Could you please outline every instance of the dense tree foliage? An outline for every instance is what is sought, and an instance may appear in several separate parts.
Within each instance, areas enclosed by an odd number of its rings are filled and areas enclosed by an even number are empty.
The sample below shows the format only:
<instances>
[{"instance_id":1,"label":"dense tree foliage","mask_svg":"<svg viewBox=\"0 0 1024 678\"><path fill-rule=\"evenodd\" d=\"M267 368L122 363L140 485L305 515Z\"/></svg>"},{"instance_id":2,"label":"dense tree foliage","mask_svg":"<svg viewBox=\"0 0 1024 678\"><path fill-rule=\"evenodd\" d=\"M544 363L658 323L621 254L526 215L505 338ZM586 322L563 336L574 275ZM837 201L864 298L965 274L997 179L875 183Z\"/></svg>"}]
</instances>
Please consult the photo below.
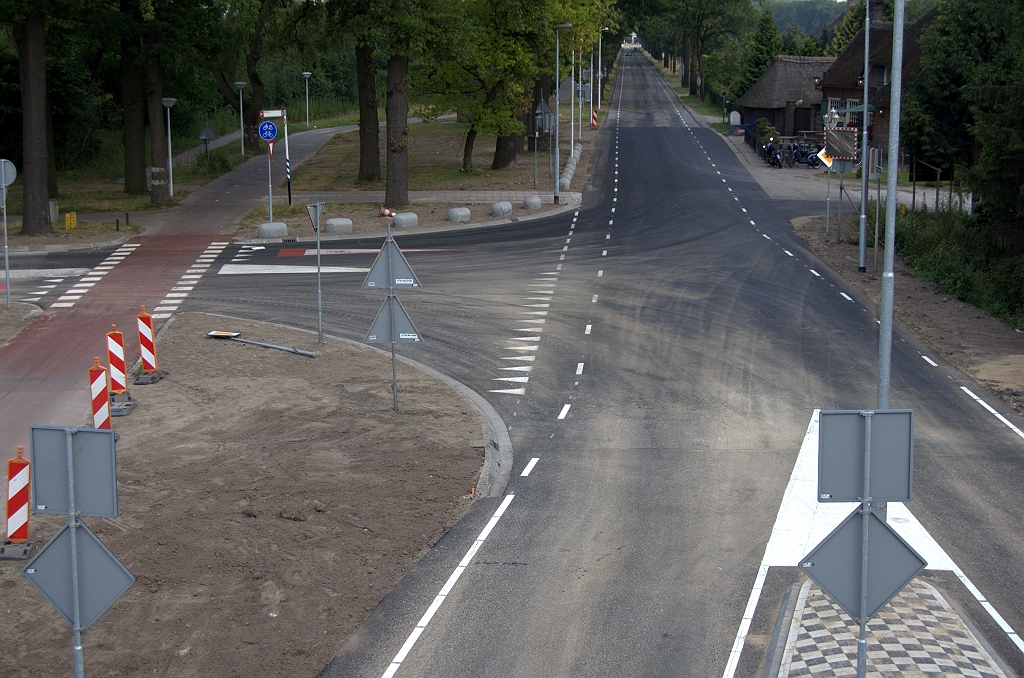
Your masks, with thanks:
<instances>
[{"instance_id":1,"label":"dense tree foliage","mask_svg":"<svg viewBox=\"0 0 1024 678\"><path fill-rule=\"evenodd\" d=\"M740 76L736 96L740 96L747 90L760 78L776 56L783 52L784 44L783 37L776 26L773 8L770 0L762 0L761 9L758 15L756 28L747 41L744 53L743 65Z\"/></svg>"}]
</instances>

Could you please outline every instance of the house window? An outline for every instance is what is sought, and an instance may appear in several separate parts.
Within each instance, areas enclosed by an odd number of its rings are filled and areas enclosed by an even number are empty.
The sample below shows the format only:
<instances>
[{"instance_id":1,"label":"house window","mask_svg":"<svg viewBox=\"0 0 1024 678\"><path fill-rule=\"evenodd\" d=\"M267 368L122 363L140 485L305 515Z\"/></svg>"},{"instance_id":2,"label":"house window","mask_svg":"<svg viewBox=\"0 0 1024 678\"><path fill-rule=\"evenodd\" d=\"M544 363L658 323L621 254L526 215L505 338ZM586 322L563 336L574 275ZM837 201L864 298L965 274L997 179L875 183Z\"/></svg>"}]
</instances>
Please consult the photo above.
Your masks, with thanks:
<instances>
[{"instance_id":1,"label":"house window","mask_svg":"<svg viewBox=\"0 0 1024 678\"><path fill-rule=\"evenodd\" d=\"M846 108L847 112L845 118L845 124L848 126L854 125L859 127L860 113L852 113L848 111L853 108L859 107L861 104L860 100L854 99L846 99Z\"/></svg>"},{"instance_id":2,"label":"house window","mask_svg":"<svg viewBox=\"0 0 1024 678\"><path fill-rule=\"evenodd\" d=\"M877 86L883 86L889 84L891 75L891 68L884 66L876 66L877 76Z\"/></svg>"}]
</instances>

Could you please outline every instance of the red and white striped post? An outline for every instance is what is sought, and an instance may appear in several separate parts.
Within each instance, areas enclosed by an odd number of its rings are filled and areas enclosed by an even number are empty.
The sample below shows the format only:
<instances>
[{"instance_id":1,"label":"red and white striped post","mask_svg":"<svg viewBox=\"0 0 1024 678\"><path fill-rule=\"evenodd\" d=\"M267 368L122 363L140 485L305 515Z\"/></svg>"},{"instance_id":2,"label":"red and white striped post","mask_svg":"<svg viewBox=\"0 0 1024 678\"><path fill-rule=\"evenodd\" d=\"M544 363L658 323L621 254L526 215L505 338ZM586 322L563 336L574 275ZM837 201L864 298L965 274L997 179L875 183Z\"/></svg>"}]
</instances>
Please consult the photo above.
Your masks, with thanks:
<instances>
[{"instance_id":1,"label":"red and white striped post","mask_svg":"<svg viewBox=\"0 0 1024 678\"><path fill-rule=\"evenodd\" d=\"M99 362L99 357L94 357L94 364L88 371L91 390L91 404L93 416L93 427L100 429L111 429L110 404L110 397L108 388L107 371Z\"/></svg>"},{"instance_id":2,"label":"red and white striped post","mask_svg":"<svg viewBox=\"0 0 1024 678\"><path fill-rule=\"evenodd\" d=\"M146 312L145 306L141 306L141 312L137 317L139 339L142 368L147 375L158 371L158 363L156 355L152 316Z\"/></svg>"},{"instance_id":3,"label":"red and white striped post","mask_svg":"<svg viewBox=\"0 0 1024 678\"><path fill-rule=\"evenodd\" d=\"M592 111L591 129L596 129L598 126L598 112L596 109Z\"/></svg>"},{"instance_id":4,"label":"red and white striped post","mask_svg":"<svg viewBox=\"0 0 1024 678\"><path fill-rule=\"evenodd\" d=\"M23 455L24 447L18 445L17 456L8 461L7 534L7 541L14 544L21 544L27 542L29 538L29 510L30 476L31 472L30 463Z\"/></svg>"},{"instance_id":5,"label":"red and white striped post","mask_svg":"<svg viewBox=\"0 0 1024 678\"><path fill-rule=\"evenodd\" d=\"M112 331L106 334L110 385L110 390L113 394L121 395L127 391L127 386L125 372L126 371L123 333L116 330L116 325L112 325Z\"/></svg>"}]
</instances>

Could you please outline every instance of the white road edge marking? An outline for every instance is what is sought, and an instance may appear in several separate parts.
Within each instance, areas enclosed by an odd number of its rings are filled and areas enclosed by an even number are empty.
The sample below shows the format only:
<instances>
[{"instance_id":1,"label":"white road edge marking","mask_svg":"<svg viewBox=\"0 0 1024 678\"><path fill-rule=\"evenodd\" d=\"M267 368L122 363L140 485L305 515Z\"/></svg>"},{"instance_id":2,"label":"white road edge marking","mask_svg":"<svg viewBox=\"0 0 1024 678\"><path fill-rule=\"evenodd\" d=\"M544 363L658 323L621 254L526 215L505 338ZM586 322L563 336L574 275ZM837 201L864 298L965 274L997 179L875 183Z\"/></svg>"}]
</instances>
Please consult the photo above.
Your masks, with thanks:
<instances>
[{"instance_id":1,"label":"white road edge marking","mask_svg":"<svg viewBox=\"0 0 1024 678\"><path fill-rule=\"evenodd\" d=\"M515 495L510 493L504 499L489 521L419 621L404 644L383 674L381 678L391 678L405 659L432 618L453 588L508 507Z\"/></svg>"},{"instance_id":2,"label":"white road edge marking","mask_svg":"<svg viewBox=\"0 0 1024 678\"><path fill-rule=\"evenodd\" d=\"M584 363L583 364L582 362L577 364L576 373L576 375L583 375Z\"/></svg>"},{"instance_id":3,"label":"white road edge marking","mask_svg":"<svg viewBox=\"0 0 1024 678\"><path fill-rule=\"evenodd\" d=\"M853 299L845 293L842 293L841 291L840 295L849 301L853 302Z\"/></svg>"},{"instance_id":4,"label":"white road edge marking","mask_svg":"<svg viewBox=\"0 0 1024 678\"><path fill-rule=\"evenodd\" d=\"M592 326L591 324L587 324L585 328L585 335L589 335L591 334Z\"/></svg>"},{"instance_id":5,"label":"white road edge marking","mask_svg":"<svg viewBox=\"0 0 1024 678\"><path fill-rule=\"evenodd\" d=\"M562 409L557 418L557 419L561 420L565 419L566 416L571 407L571 404L565 404Z\"/></svg>"},{"instance_id":6,"label":"white road edge marking","mask_svg":"<svg viewBox=\"0 0 1024 678\"><path fill-rule=\"evenodd\" d=\"M921 355L922 359L924 360L931 365L931 366L936 367L938 366L936 362L935 362L927 356Z\"/></svg>"},{"instance_id":7,"label":"white road edge marking","mask_svg":"<svg viewBox=\"0 0 1024 678\"><path fill-rule=\"evenodd\" d=\"M756 610L769 567L792 567L797 565L807 552L827 536L856 507L857 503L817 503L819 410L815 408L806 432L760 565L723 674L723 678L734 678L753 616ZM927 569L952 571L964 584L1014 643L1024 652L1024 642L987 600L903 503L891 502L888 506L887 522L928 562Z\"/></svg>"},{"instance_id":8,"label":"white road edge marking","mask_svg":"<svg viewBox=\"0 0 1024 678\"><path fill-rule=\"evenodd\" d=\"M976 401L1019 436L1024 438L1024 432L1023 432L983 400L967 388L962 386L961 389ZM1024 644L1020 647L1024 652Z\"/></svg>"},{"instance_id":9,"label":"white road edge marking","mask_svg":"<svg viewBox=\"0 0 1024 678\"><path fill-rule=\"evenodd\" d=\"M818 272L812 269L810 269L810 272L817 277L819 277L820 279L821 275Z\"/></svg>"},{"instance_id":10,"label":"white road edge marking","mask_svg":"<svg viewBox=\"0 0 1024 678\"><path fill-rule=\"evenodd\" d=\"M528 477L530 473L533 469L539 460L540 459L535 457L530 460L522 472L520 477Z\"/></svg>"}]
</instances>

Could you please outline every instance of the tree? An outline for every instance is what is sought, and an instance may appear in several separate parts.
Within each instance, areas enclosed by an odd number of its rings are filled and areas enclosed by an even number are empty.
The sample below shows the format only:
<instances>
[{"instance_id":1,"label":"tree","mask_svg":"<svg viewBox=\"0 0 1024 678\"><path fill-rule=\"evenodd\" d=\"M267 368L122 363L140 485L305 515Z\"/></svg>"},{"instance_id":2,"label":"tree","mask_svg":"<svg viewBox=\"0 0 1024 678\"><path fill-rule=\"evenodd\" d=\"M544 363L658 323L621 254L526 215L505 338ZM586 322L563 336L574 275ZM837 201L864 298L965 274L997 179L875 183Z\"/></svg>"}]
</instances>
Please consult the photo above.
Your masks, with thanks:
<instances>
[{"instance_id":1,"label":"tree","mask_svg":"<svg viewBox=\"0 0 1024 678\"><path fill-rule=\"evenodd\" d=\"M838 56L842 53L864 25L866 8L865 0L858 0L855 6L845 12L842 22L837 26L830 42L824 52L826 56Z\"/></svg>"},{"instance_id":2,"label":"tree","mask_svg":"<svg viewBox=\"0 0 1024 678\"><path fill-rule=\"evenodd\" d=\"M737 96L741 96L745 92L760 78L771 64L773 59L783 51L783 40L775 23L773 8L770 0L763 0L757 20L756 29L748 38L744 51L743 66Z\"/></svg>"},{"instance_id":3,"label":"tree","mask_svg":"<svg viewBox=\"0 0 1024 678\"><path fill-rule=\"evenodd\" d=\"M378 101L376 85L376 69L374 61L374 19L371 14L373 7L370 0L334 0L328 5L333 23L355 40L355 50L358 107L359 111L359 159L358 180L362 182L373 182L381 180Z\"/></svg>"},{"instance_id":4,"label":"tree","mask_svg":"<svg viewBox=\"0 0 1024 678\"><path fill-rule=\"evenodd\" d=\"M795 53L798 56L821 56L821 51L817 41L811 36L806 36L799 44Z\"/></svg>"},{"instance_id":5,"label":"tree","mask_svg":"<svg viewBox=\"0 0 1024 678\"><path fill-rule=\"evenodd\" d=\"M692 37L694 50L697 57L697 69L699 80L698 95L701 101L705 99L707 85L704 67L704 55L707 49L717 39L725 35L741 36L749 22L751 8L749 0L677 0L680 4L678 11L684 26Z\"/></svg>"},{"instance_id":6,"label":"tree","mask_svg":"<svg viewBox=\"0 0 1024 678\"><path fill-rule=\"evenodd\" d=\"M51 232L49 204L47 131L46 127L47 109L45 24L46 18L42 10L22 15L14 24L14 32L19 54L23 125L23 166L21 170L23 181L23 212L22 233L26 235L45 235Z\"/></svg>"},{"instance_id":7,"label":"tree","mask_svg":"<svg viewBox=\"0 0 1024 678\"><path fill-rule=\"evenodd\" d=\"M804 43L806 36L801 26L791 25L781 34L781 45L780 54L795 55L800 46Z\"/></svg>"},{"instance_id":8,"label":"tree","mask_svg":"<svg viewBox=\"0 0 1024 678\"><path fill-rule=\"evenodd\" d=\"M142 69L140 64L141 40L141 12L137 2L132 0L120 0L121 35L120 42L123 125L123 136L125 173L124 192L131 194L146 194L145 157L145 129L143 103Z\"/></svg>"}]
</instances>

